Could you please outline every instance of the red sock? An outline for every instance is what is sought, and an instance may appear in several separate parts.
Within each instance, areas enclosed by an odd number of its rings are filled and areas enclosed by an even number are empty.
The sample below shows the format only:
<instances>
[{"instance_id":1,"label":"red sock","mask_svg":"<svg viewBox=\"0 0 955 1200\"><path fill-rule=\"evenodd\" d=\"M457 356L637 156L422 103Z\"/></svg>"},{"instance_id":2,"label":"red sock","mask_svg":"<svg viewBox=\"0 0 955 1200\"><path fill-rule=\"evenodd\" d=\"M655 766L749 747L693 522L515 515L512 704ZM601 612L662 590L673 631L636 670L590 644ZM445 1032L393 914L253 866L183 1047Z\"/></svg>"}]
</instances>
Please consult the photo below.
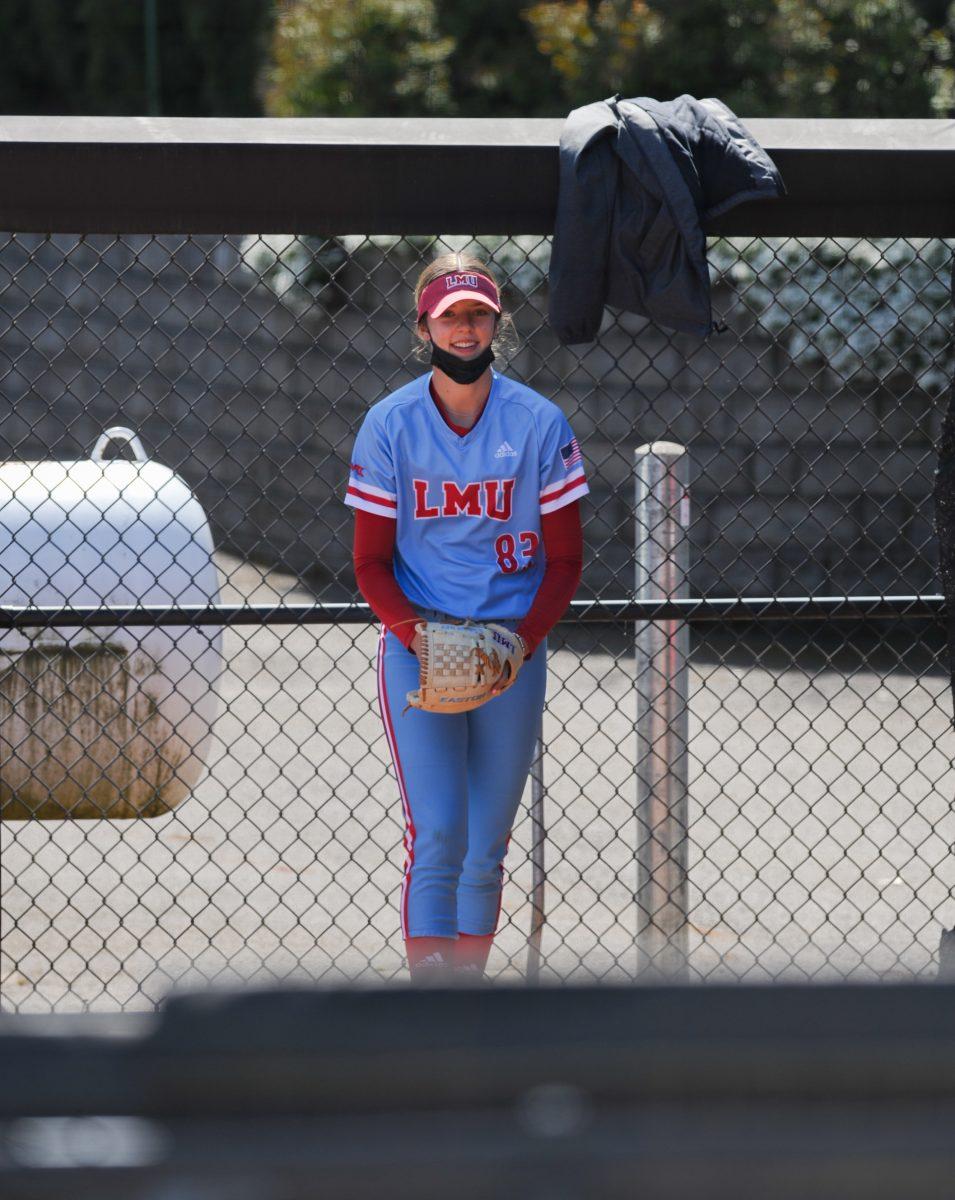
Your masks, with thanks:
<instances>
[{"instance_id":1,"label":"red sock","mask_svg":"<svg viewBox=\"0 0 955 1200\"><path fill-rule=\"evenodd\" d=\"M495 934L481 935L472 935L459 933L454 952L454 962L456 967L475 971L476 975L483 975Z\"/></svg>"},{"instance_id":2,"label":"red sock","mask_svg":"<svg viewBox=\"0 0 955 1200\"><path fill-rule=\"evenodd\" d=\"M405 939L405 946L411 977L429 977L452 968L455 962L455 939L439 937L413 937Z\"/></svg>"}]
</instances>

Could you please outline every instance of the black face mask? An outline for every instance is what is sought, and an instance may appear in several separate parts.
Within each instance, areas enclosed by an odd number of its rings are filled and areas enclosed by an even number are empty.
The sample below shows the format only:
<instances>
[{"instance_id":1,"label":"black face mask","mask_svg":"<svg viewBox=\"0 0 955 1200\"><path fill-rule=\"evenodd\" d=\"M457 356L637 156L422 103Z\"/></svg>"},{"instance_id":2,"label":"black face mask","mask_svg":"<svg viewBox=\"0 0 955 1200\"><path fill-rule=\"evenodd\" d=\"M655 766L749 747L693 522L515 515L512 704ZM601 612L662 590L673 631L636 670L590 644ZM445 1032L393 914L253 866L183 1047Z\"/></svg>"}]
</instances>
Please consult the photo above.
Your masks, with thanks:
<instances>
[{"instance_id":1,"label":"black face mask","mask_svg":"<svg viewBox=\"0 0 955 1200\"><path fill-rule=\"evenodd\" d=\"M432 342L431 364L442 371L458 384L469 384L475 382L484 372L493 361L495 357L490 347L473 359L465 359L440 348Z\"/></svg>"}]
</instances>

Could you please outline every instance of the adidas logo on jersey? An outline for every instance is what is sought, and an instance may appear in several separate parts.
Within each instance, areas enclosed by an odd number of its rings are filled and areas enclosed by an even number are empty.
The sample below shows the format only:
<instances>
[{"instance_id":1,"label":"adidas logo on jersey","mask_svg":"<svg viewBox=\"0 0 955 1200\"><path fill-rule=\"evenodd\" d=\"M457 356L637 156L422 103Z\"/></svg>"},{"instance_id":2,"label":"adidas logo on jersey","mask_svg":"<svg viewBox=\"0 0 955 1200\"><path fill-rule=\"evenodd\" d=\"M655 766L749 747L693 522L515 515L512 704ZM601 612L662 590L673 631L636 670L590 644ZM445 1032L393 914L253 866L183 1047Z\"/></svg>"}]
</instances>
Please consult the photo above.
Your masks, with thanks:
<instances>
[{"instance_id":1,"label":"adidas logo on jersey","mask_svg":"<svg viewBox=\"0 0 955 1200\"><path fill-rule=\"evenodd\" d=\"M507 441L504 441L495 453L495 458L516 457L517 453L510 445Z\"/></svg>"}]
</instances>

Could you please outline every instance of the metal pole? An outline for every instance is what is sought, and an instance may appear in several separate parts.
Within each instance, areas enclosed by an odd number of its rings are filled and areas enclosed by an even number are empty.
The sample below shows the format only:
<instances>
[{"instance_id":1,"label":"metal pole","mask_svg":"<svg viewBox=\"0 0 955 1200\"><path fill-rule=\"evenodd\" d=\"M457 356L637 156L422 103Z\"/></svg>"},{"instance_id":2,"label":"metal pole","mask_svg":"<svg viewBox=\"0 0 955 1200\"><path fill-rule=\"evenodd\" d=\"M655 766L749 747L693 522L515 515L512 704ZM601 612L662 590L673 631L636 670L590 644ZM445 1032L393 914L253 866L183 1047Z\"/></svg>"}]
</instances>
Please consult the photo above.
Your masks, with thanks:
<instances>
[{"instance_id":1,"label":"metal pole","mask_svg":"<svg viewBox=\"0 0 955 1200\"><path fill-rule=\"evenodd\" d=\"M546 831L544 821L544 786L542 717L536 741L531 769L532 792L530 813L531 821L531 860L533 873L531 899L532 909L525 980L531 984L539 981L542 933L545 922L545 849Z\"/></svg>"},{"instance_id":2,"label":"metal pole","mask_svg":"<svg viewBox=\"0 0 955 1200\"><path fill-rule=\"evenodd\" d=\"M157 14L157 0L144 0L145 64L145 75L147 107L149 115L158 116L161 112L158 23Z\"/></svg>"},{"instance_id":3,"label":"metal pole","mask_svg":"<svg viewBox=\"0 0 955 1200\"><path fill-rule=\"evenodd\" d=\"M684 979L687 972L688 671L689 625L681 619L636 622L637 758L637 930L638 974L673 980ZM637 599L671 598L688 595L688 544L686 534L689 523L688 458L684 447L667 441L640 446L635 452L635 548L636 568L635 595Z\"/></svg>"}]
</instances>

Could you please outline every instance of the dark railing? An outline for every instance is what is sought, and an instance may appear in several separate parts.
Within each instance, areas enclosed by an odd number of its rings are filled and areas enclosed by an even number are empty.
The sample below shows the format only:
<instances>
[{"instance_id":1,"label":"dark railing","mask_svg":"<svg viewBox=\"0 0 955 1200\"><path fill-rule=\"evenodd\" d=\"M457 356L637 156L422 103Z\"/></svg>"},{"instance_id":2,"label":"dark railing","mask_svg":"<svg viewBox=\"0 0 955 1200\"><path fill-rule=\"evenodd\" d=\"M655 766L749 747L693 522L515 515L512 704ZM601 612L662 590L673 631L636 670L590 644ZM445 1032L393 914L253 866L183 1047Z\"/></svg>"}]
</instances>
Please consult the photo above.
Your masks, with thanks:
<instances>
[{"instance_id":1,"label":"dark railing","mask_svg":"<svg viewBox=\"0 0 955 1200\"><path fill-rule=\"evenodd\" d=\"M551 233L557 206L557 151L562 121L546 119L243 119L3 117L0 162L6 184L0 202L0 228L29 232L244 234L255 229L305 230L332 235L369 232L389 234ZM746 123L780 168L787 185L788 197L771 204L747 206L720 217L706 232L721 236L947 237L955 234L951 163L955 134L948 120L763 119Z\"/></svg>"}]
</instances>

